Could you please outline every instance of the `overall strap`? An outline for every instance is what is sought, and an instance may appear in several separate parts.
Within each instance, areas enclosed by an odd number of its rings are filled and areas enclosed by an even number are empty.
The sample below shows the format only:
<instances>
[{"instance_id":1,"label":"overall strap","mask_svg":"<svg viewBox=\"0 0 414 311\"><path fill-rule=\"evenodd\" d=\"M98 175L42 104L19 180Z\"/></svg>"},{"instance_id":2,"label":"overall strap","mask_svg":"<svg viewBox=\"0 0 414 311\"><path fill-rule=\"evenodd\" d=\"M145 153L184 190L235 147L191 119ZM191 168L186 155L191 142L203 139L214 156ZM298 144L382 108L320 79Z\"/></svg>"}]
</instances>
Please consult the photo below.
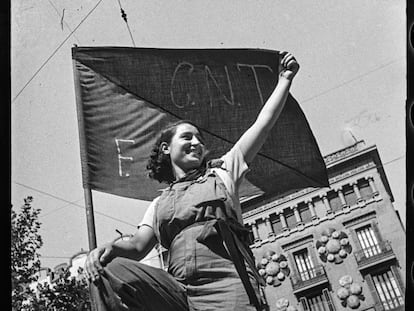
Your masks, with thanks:
<instances>
[{"instance_id":1,"label":"overall strap","mask_svg":"<svg viewBox=\"0 0 414 311\"><path fill-rule=\"evenodd\" d=\"M256 310L258 311L262 310L260 301L250 281L245 264L245 259L253 272L253 275L260 285L264 286L265 284L263 279L257 272L251 252L245 249L247 246L239 240L235 232L232 227L238 231L245 229L239 224L234 223L221 219L215 219L204 224L204 229L197 238L198 241L202 243L211 233L213 225L222 238L233 262L249 298L250 303L255 306Z\"/></svg>"}]
</instances>

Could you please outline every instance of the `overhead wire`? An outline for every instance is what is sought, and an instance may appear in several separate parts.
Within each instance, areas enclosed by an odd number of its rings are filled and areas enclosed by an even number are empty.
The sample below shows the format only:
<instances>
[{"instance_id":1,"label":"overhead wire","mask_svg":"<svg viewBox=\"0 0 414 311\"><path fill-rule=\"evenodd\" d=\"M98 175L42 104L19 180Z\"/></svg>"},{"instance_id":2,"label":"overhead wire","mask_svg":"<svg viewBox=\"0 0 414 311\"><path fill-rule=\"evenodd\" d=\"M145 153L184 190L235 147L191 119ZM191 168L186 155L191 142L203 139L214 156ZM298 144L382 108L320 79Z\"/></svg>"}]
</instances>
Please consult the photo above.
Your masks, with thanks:
<instances>
[{"instance_id":1,"label":"overhead wire","mask_svg":"<svg viewBox=\"0 0 414 311\"><path fill-rule=\"evenodd\" d=\"M71 36L73 35L80 44L80 40L74 34L77 30L99 5L104 0L99 0L95 5L74 29L72 30L70 26L64 21L66 27L70 30L70 34L66 37L52 53L32 76L26 83L13 99L12 103L17 99L24 90L39 73ZM303 103L314 100L316 98L326 94L334 90L350 83L372 73L382 69L402 59L398 58L382 65L372 70L366 72L331 88L301 101ZM71 205L84 209L85 207L76 203L82 199L77 200L72 202L61 198L49 193L26 185L18 182L13 182L16 184L27 188L67 203L67 204L52 211L46 214L42 215L43 217ZM121 11L121 15L126 24L130 37L134 47L136 46L131 30L128 23L127 16L121 4L120 0L118 2ZM111 219L117 221L136 227L137 226L120 219L108 215L98 211L95 211L95 213ZM381 166L387 165L405 157L405 154L399 157L383 163ZM40 256L44 258L72 258L68 256ZM55 10L57 14L60 14L54 4L49 0L48 1ZM152 259L160 255L156 255L145 259Z\"/></svg>"},{"instance_id":2,"label":"overhead wire","mask_svg":"<svg viewBox=\"0 0 414 311\"><path fill-rule=\"evenodd\" d=\"M56 196L45 191L40 190L24 184L14 181L12 182L23 187L30 189L48 196L53 198L67 203L67 205L65 205L57 209L61 209L71 205L75 206L79 208L85 209L85 207L75 203L77 202L81 200L81 199L74 201L69 201L62 198ZM127 224L136 228L137 226L135 225L120 219L103 213L95 210L94 213L111 219L117 221ZM401 156L395 158L386 162L385 161L382 165L376 166L379 167L384 167L387 165L402 159L406 157L405 155L401 155ZM48 215L57 210L53 210L47 214L43 215L44 216Z\"/></svg>"},{"instance_id":3,"label":"overhead wire","mask_svg":"<svg viewBox=\"0 0 414 311\"><path fill-rule=\"evenodd\" d=\"M120 6L121 16L122 18L126 24L126 26L127 28L131 39L134 47L136 47L136 46L131 30L129 26L128 21L127 15L121 4L120 0L118 0L119 8Z\"/></svg>"},{"instance_id":4,"label":"overhead wire","mask_svg":"<svg viewBox=\"0 0 414 311\"><path fill-rule=\"evenodd\" d=\"M359 79L377 71L378 71L403 59L402 57L398 57L398 58L392 60L375 68L365 72L340 84L326 90L322 92L305 99L300 101L301 104L311 101L334 90L342 87Z\"/></svg>"},{"instance_id":5,"label":"overhead wire","mask_svg":"<svg viewBox=\"0 0 414 311\"><path fill-rule=\"evenodd\" d=\"M73 257L71 256L58 256L44 255L40 255L41 258L62 259L69 259ZM159 259L160 257L160 255L156 254L157 255L153 255L149 257L145 257L144 259L141 260L150 260L158 257Z\"/></svg>"},{"instance_id":6,"label":"overhead wire","mask_svg":"<svg viewBox=\"0 0 414 311\"><path fill-rule=\"evenodd\" d=\"M389 161L383 163L382 165L378 166L379 167L384 167L386 165L390 164L406 157L406 155L402 155Z\"/></svg>"},{"instance_id":7,"label":"overhead wire","mask_svg":"<svg viewBox=\"0 0 414 311\"><path fill-rule=\"evenodd\" d=\"M64 44L77 30L93 12L99 5L103 0L99 0L75 28L71 30L69 25L65 22L65 24L71 32L53 52L32 76L23 87L12 100L13 103L35 77L44 67ZM365 76L382 69L396 62L401 60L401 58L398 58L384 64L372 70L366 72L327 90L301 101L302 103L310 101L331 91L341 87ZM22 183L14 182L19 185L25 187L52 197L58 200L64 201L69 204L62 207L58 208L59 209L72 205L84 209L85 207L81 205L75 203L80 200L73 202L71 202L48 193L23 184ZM121 15L125 22L129 32L132 41L134 46L136 45L134 40L128 23L127 16L121 4L120 0L117 0L121 11ZM132 226L136 227L135 225L97 211L95 213ZM53 3L49 0L48 1L59 15L59 12ZM383 166L387 164L403 158L404 156L398 158L383 164ZM44 215L45 216L53 212L53 211L49 213ZM261 155L267 157L267 156L260 154Z\"/></svg>"},{"instance_id":8,"label":"overhead wire","mask_svg":"<svg viewBox=\"0 0 414 311\"><path fill-rule=\"evenodd\" d=\"M39 257L43 258L60 259L66 259L73 258L70 256L56 256L42 255ZM383 163L382 165L376 167L383 167L389 164L397 161L401 159L405 158L405 155L402 155L398 157ZM146 260L150 260L156 258L156 257L160 258L160 256L161 255L157 254L150 257L145 258ZM52 197L56 198L58 197L54 196ZM94 213L100 213L98 212L94 211L96 212ZM46 193L44 192L42 191L42 193ZM36 190L34 191L39 191L37 190ZM19 185L21 185L20 183Z\"/></svg>"},{"instance_id":9,"label":"overhead wire","mask_svg":"<svg viewBox=\"0 0 414 311\"><path fill-rule=\"evenodd\" d=\"M49 193L24 184L14 181L12 182L23 187L30 189L48 196L54 198L54 199L62 201L79 208L85 209L85 207L81 205L74 203L70 201ZM94 213L111 219L128 225L132 226L135 228L138 226L120 219L106 214L95 210Z\"/></svg>"},{"instance_id":10,"label":"overhead wire","mask_svg":"<svg viewBox=\"0 0 414 311\"><path fill-rule=\"evenodd\" d=\"M74 33L91 14L98 6L103 0L99 0L95 5L74 29L70 33L65 39L53 52L39 68L26 83L13 99L12 102L13 103L34 78L43 68L50 60L63 45ZM301 103L308 102L333 90L341 87L369 74L379 70L402 59L400 58L393 60L374 69L364 73L341 84L331 88L327 90L301 101ZM134 47L136 46L133 37L132 33L130 29L125 11L122 7L120 0L118 2L121 12L121 16L125 22ZM59 15L60 13L50 0L48 0ZM65 21L65 25L70 29L70 28Z\"/></svg>"},{"instance_id":11,"label":"overhead wire","mask_svg":"<svg viewBox=\"0 0 414 311\"><path fill-rule=\"evenodd\" d=\"M73 203L77 203L83 200L85 198L81 198L75 201L72 201L72 203L69 203L57 208L56 208L53 210L47 213L42 214L44 213L39 214L39 218L43 218L58 211L68 207L69 205L70 207Z\"/></svg>"},{"instance_id":12,"label":"overhead wire","mask_svg":"<svg viewBox=\"0 0 414 311\"><path fill-rule=\"evenodd\" d=\"M42 64L25 84L15 96L12 100L13 104L19 96L39 73L60 49L73 34L85 21L93 12L99 5L103 0L99 0L94 6L81 21L69 34L58 46L51 54Z\"/></svg>"}]
</instances>

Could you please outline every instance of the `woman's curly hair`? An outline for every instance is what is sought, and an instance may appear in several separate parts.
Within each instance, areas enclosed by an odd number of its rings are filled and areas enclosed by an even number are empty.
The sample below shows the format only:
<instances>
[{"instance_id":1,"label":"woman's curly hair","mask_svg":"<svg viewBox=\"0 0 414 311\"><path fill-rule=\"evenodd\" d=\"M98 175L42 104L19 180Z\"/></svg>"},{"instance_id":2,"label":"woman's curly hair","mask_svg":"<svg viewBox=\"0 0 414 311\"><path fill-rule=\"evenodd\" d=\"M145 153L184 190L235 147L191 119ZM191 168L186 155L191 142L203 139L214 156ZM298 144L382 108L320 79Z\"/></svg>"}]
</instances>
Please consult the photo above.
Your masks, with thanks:
<instances>
[{"instance_id":1,"label":"woman's curly hair","mask_svg":"<svg viewBox=\"0 0 414 311\"><path fill-rule=\"evenodd\" d=\"M178 126L182 124L188 124L192 125L198 129L201 134L199 129L193 122L186 120L181 120L177 122L170 125L161 131L161 133L153 147L146 167L149 172L148 175L149 177L158 181L161 183L172 183L175 179L172 167L171 160L169 155L163 153L160 148L162 143L170 144L173 136L175 135Z\"/></svg>"}]
</instances>

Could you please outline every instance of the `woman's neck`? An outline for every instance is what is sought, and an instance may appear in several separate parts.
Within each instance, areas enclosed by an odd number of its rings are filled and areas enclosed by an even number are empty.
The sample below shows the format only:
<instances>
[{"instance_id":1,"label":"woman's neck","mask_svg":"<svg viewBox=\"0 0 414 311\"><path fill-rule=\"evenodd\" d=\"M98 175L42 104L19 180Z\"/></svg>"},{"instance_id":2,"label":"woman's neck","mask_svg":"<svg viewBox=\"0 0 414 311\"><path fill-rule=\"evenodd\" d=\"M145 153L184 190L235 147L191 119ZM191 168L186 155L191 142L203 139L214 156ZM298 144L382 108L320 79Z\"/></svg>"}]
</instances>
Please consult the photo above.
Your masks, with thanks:
<instances>
[{"instance_id":1,"label":"woman's neck","mask_svg":"<svg viewBox=\"0 0 414 311\"><path fill-rule=\"evenodd\" d=\"M203 174L206 165L203 161L203 163L200 167L190 168L186 170L181 168L182 167L174 166L173 164L173 170L175 178L175 182L179 181L179 180L191 178L190 179L196 178L201 174Z\"/></svg>"},{"instance_id":2,"label":"woman's neck","mask_svg":"<svg viewBox=\"0 0 414 311\"><path fill-rule=\"evenodd\" d=\"M186 175L188 171L187 169L187 171L178 166L173 164L172 167L173 165L173 172L175 177L175 181L176 181L186 176Z\"/></svg>"}]
</instances>

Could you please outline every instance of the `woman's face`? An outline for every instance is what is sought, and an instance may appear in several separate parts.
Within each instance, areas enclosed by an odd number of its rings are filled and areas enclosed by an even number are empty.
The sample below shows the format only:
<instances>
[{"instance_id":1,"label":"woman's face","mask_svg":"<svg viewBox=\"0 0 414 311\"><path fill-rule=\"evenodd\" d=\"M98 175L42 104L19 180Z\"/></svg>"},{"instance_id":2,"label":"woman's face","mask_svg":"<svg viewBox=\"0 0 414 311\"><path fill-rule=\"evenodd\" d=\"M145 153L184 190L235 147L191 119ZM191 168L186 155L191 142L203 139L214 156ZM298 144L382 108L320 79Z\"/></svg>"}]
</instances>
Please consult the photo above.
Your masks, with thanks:
<instances>
[{"instance_id":1,"label":"woman's face","mask_svg":"<svg viewBox=\"0 0 414 311\"><path fill-rule=\"evenodd\" d=\"M164 146L163 152L169 154L173 167L178 166L178 168L185 172L199 167L202 163L204 159L206 151L203 140L197 128L190 124L184 123L177 126L176 131L169 145Z\"/></svg>"}]
</instances>

